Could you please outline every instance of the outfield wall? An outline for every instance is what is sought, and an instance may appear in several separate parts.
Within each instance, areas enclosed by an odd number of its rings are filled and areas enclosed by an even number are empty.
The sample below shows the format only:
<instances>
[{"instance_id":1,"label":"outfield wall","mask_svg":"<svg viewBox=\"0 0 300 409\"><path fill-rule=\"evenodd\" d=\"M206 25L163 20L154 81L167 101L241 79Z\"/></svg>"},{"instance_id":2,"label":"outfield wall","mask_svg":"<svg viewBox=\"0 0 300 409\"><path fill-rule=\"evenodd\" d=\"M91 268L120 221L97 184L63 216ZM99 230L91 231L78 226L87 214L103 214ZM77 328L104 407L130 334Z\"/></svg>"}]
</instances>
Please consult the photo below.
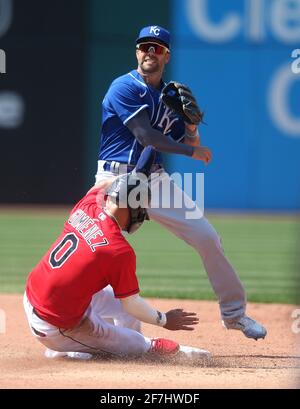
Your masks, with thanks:
<instances>
[{"instance_id":1,"label":"outfield wall","mask_svg":"<svg viewBox=\"0 0 300 409\"><path fill-rule=\"evenodd\" d=\"M84 49L83 42L84 34L85 12L83 0L62 1L58 0L0 0L0 48L6 52L6 74L0 74L0 131L1 149L0 172L4 184L0 190L0 203L67 203L77 201L83 191L82 161L84 126L83 110L85 105L84 100Z\"/></svg>"},{"instance_id":2,"label":"outfield wall","mask_svg":"<svg viewBox=\"0 0 300 409\"><path fill-rule=\"evenodd\" d=\"M213 161L208 167L175 155L169 157L169 167L173 172L179 168L183 171L205 171L205 205L210 208L271 209L295 209L300 207L300 168L299 164L300 150L300 57L296 63L296 57L300 55L300 0L229 0L225 1L213 0L172 0L173 55L172 60L172 77L189 84L195 92L201 106L206 112L205 120L209 126L202 126L203 143L213 149Z\"/></svg>"},{"instance_id":3,"label":"outfield wall","mask_svg":"<svg viewBox=\"0 0 300 409\"><path fill-rule=\"evenodd\" d=\"M166 157L169 171L205 172L205 208L296 210L300 205L299 163L300 149L300 67L296 60L300 58L300 0L193 0L152 0L147 7L138 0L127 2L112 0L108 3L98 0L30 0L22 1L0 0L0 49L6 53L5 73L0 73L0 124L1 150L0 173L5 176L5 189L0 189L0 203L71 203L78 199L94 181L101 123L101 103L108 86L114 78L136 67L134 41L140 28L145 25L156 24L170 28L172 35L172 58L165 75L165 80L174 79L187 83L194 91L201 106L205 110L207 126L202 126L203 143L213 150L213 160L210 166L176 155Z\"/></svg>"}]
</instances>

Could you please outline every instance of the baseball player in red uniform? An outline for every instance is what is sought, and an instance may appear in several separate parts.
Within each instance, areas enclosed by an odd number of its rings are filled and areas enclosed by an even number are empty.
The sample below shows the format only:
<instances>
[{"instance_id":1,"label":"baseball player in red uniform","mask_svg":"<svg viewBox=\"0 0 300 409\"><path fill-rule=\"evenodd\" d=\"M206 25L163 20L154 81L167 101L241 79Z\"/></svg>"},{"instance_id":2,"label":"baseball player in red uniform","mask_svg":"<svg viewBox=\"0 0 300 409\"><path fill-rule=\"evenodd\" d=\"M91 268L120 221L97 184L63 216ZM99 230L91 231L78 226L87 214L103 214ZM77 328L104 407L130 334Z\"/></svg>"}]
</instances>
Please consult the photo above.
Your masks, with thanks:
<instances>
[{"instance_id":1,"label":"baseball player in red uniform","mask_svg":"<svg viewBox=\"0 0 300 409\"><path fill-rule=\"evenodd\" d=\"M47 347L48 356L77 354L96 354L107 353L119 356L137 356L147 354L180 355L193 358L210 356L208 352L197 348L182 346L175 342L162 338L150 339L141 334L141 322L161 326L169 330L193 330L198 321L195 313L186 312L181 309L174 309L164 313L156 310L139 296L139 286L136 274L136 257L134 251L124 237L121 231L133 232L142 224L147 215L146 209L149 191L148 178L155 154L153 147L147 147L143 152L134 171L95 185L73 209L64 225L62 233L29 275L24 296L24 306L31 331L36 338ZM138 189L140 201L134 208L127 199L134 189Z\"/></svg>"}]
</instances>

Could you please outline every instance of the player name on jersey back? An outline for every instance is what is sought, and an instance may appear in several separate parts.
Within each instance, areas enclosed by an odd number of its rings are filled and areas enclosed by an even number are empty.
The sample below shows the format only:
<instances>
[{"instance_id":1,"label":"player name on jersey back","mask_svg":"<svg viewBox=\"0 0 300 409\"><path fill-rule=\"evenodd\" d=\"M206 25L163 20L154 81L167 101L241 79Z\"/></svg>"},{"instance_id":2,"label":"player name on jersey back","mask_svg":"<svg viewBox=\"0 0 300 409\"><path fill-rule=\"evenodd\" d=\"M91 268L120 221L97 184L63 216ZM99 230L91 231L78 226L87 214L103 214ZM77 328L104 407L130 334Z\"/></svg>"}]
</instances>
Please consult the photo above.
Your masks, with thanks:
<instances>
[{"instance_id":1,"label":"player name on jersey back","mask_svg":"<svg viewBox=\"0 0 300 409\"><path fill-rule=\"evenodd\" d=\"M96 247L108 245L109 243L108 239L104 237L104 235L102 231L97 224L98 219L94 219L88 216L82 209L78 209L69 217L68 222L81 236L85 241L93 252L95 253ZM98 215L100 220L104 220L107 216L102 212ZM99 235L103 239L99 242Z\"/></svg>"}]
</instances>

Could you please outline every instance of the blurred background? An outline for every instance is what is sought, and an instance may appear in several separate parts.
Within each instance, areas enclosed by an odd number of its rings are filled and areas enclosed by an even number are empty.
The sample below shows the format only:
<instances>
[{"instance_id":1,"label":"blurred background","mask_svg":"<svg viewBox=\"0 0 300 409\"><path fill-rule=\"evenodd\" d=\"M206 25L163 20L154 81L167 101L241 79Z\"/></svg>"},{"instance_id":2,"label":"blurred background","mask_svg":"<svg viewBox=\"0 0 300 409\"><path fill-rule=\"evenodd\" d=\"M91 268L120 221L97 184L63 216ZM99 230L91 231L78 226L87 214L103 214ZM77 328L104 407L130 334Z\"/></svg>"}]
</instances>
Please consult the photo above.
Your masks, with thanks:
<instances>
[{"instance_id":1,"label":"blurred background","mask_svg":"<svg viewBox=\"0 0 300 409\"><path fill-rule=\"evenodd\" d=\"M201 126L202 142L213 150L213 162L207 167L182 156L166 155L166 167L171 172L205 172L205 209L213 212L210 219L222 236L225 250L240 273L252 300L294 302L299 294L298 278L300 185L299 180L300 134L300 73L293 72L292 63L297 66L296 57L292 58L293 50L300 49L300 0L169 0L153 0L148 4L135 0L129 2L92 0L0 0L0 47L6 54L6 72L0 74L0 129L1 151L0 172L3 183L0 190L1 244L1 265L0 281L3 291L21 290L26 275L58 234L70 206L77 201L94 182L101 122L101 102L112 80L136 67L134 44L140 28L147 25L160 25L170 29L172 36L172 56L164 80L177 80L189 85L194 92L200 105L205 112L206 125ZM205 297L213 297L204 271L199 281L200 259L186 245L151 223L131 239L139 256L139 273L147 295ZM47 205L67 205L67 208L54 208ZM170 276L174 278L174 287L170 286ZM159 287L154 277L162 279ZM157 253L157 266L152 258Z\"/></svg>"},{"instance_id":2,"label":"blurred background","mask_svg":"<svg viewBox=\"0 0 300 409\"><path fill-rule=\"evenodd\" d=\"M151 7L145 7L137 0L126 2L115 0L104 2L100 0L42 0L0 0L0 48L6 52L6 74L0 75L1 174L6 176L6 187L0 191L1 202L54 203L71 203L94 182L101 121L101 103L108 86L114 78L136 67L134 42L140 28L145 25L156 24L169 28L172 34L172 57L165 79L175 79L186 83L193 89L201 106L205 110L207 126L202 126L203 142L212 148L214 159L211 165L205 169L205 208L298 210L300 203L299 163L300 149L300 74L292 73L292 51L300 47L300 0L229 0L225 2L214 0L177 0L151 1ZM200 171L199 163L175 155L168 157L169 170Z\"/></svg>"}]
</instances>

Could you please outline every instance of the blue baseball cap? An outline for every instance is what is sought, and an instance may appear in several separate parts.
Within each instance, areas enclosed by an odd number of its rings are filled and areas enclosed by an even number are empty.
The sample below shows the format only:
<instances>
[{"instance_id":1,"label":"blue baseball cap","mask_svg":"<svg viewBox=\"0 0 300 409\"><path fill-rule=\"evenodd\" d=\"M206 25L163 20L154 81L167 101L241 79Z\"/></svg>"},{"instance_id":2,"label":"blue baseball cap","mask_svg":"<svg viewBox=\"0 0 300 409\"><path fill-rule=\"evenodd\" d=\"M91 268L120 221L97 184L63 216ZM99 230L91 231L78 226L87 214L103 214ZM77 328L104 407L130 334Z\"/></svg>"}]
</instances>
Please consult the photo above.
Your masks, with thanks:
<instances>
[{"instance_id":1,"label":"blue baseball cap","mask_svg":"<svg viewBox=\"0 0 300 409\"><path fill-rule=\"evenodd\" d=\"M170 47L170 35L169 31L159 26L149 26L142 28L137 39L136 40L136 44L138 44L142 42L153 41L163 45L169 49Z\"/></svg>"}]
</instances>

